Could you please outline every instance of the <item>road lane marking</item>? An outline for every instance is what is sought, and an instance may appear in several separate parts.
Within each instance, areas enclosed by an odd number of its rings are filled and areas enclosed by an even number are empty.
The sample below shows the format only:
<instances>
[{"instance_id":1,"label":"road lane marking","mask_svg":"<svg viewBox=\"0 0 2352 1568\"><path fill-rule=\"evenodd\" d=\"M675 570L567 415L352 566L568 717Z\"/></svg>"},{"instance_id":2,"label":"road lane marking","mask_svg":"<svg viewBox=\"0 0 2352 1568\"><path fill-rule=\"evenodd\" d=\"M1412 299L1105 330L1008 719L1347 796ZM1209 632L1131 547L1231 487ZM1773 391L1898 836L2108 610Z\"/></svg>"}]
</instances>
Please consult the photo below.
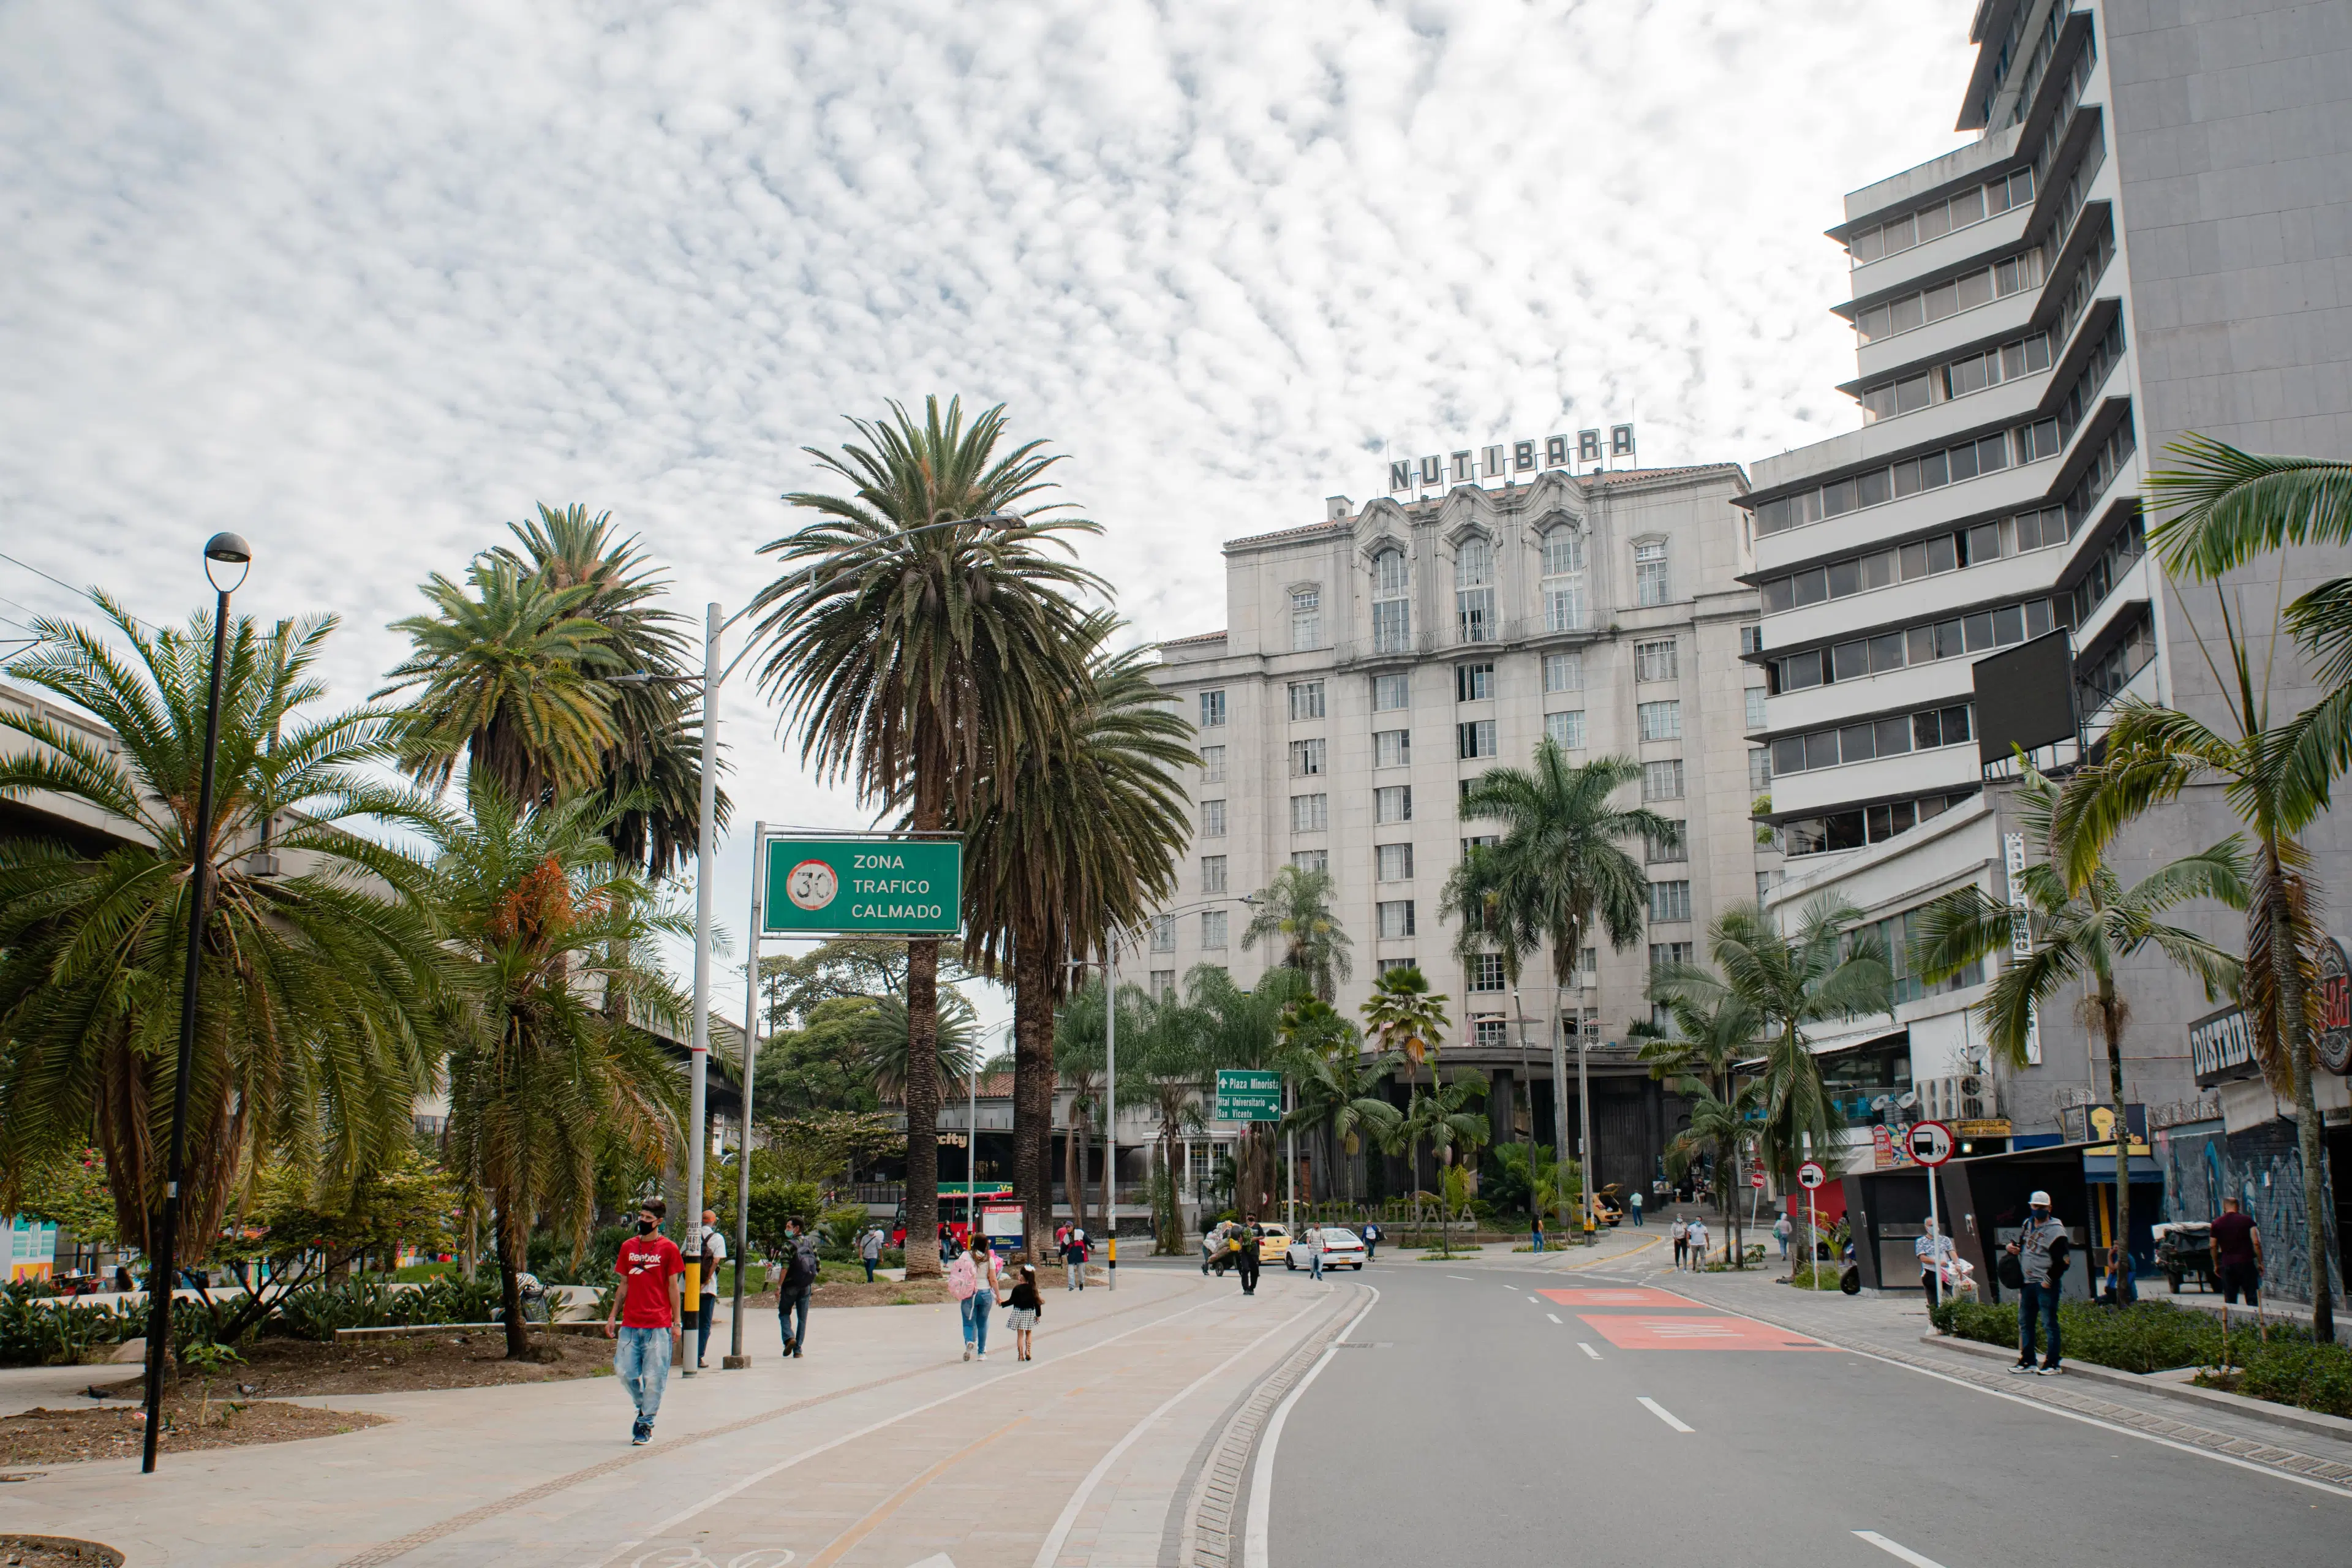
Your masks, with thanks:
<instances>
[{"instance_id":1,"label":"road lane marking","mask_svg":"<svg viewBox=\"0 0 2352 1568\"><path fill-rule=\"evenodd\" d=\"M1547 1313L1546 1315L1549 1320L1556 1324L1563 1324L1563 1321L1557 1313Z\"/></svg>"},{"instance_id":2,"label":"road lane marking","mask_svg":"<svg viewBox=\"0 0 2352 1568\"><path fill-rule=\"evenodd\" d=\"M1338 1342L1346 1340L1377 1305L1381 1294L1377 1288L1371 1287L1372 1298L1309 1368L1276 1408L1262 1436L1253 1470L1244 1540L1244 1568L1268 1568L1271 1500L1274 1465L1279 1440L1288 1415L1300 1397L1334 1357Z\"/></svg>"},{"instance_id":3,"label":"road lane marking","mask_svg":"<svg viewBox=\"0 0 2352 1568\"><path fill-rule=\"evenodd\" d=\"M1530 1294L1526 1299L1531 1303L1538 1303L1538 1296Z\"/></svg>"},{"instance_id":4,"label":"road lane marking","mask_svg":"<svg viewBox=\"0 0 2352 1568\"><path fill-rule=\"evenodd\" d=\"M1669 1412L1650 1396L1637 1396L1638 1402L1675 1431L1687 1434L1695 1433L1695 1429L1683 1422Z\"/></svg>"},{"instance_id":5,"label":"road lane marking","mask_svg":"<svg viewBox=\"0 0 2352 1568\"><path fill-rule=\"evenodd\" d=\"M1467 1277L1448 1275L1446 1278L1458 1280L1465 1282L1476 1282L1471 1277Z\"/></svg>"},{"instance_id":6,"label":"road lane marking","mask_svg":"<svg viewBox=\"0 0 2352 1568\"><path fill-rule=\"evenodd\" d=\"M1579 1342L1579 1348L1590 1358L1595 1361L1599 1361L1602 1359L1595 1348L1588 1342Z\"/></svg>"},{"instance_id":7,"label":"road lane marking","mask_svg":"<svg viewBox=\"0 0 2352 1568\"><path fill-rule=\"evenodd\" d=\"M1874 1531L1864 1530L1851 1531L1856 1537L1877 1547L1915 1568L1944 1568L1940 1564L1892 1541Z\"/></svg>"}]
</instances>

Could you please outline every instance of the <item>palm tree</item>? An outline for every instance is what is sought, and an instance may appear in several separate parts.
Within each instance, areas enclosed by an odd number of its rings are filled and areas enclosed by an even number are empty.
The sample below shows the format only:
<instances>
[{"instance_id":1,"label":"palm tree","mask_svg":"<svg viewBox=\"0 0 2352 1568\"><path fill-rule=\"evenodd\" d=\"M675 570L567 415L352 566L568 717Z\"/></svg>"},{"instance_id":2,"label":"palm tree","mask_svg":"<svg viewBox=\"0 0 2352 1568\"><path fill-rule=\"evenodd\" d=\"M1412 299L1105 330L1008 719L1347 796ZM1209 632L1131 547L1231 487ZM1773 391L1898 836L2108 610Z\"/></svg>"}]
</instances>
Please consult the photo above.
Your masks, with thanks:
<instances>
[{"instance_id":1,"label":"palm tree","mask_svg":"<svg viewBox=\"0 0 2352 1568\"><path fill-rule=\"evenodd\" d=\"M604 695L613 737L600 756L596 795L613 812L607 835L620 861L659 881L698 847L700 774L699 717L688 711L688 647L682 616L655 606L669 584L651 573L635 536L614 540L610 512L593 514L577 503L559 511L540 504L536 520L508 525L520 547L500 546L496 552L559 594L583 585L591 590L575 613L601 629L600 643L614 673L651 678L608 684ZM723 828L730 811L724 790L717 793L716 821Z\"/></svg>"},{"instance_id":2,"label":"palm tree","mask_svg":"<svg viewBox=\"0 0 2352 1568\"><path fill-rule=\"evenodd\" d=\"M1721 1111L1737 1110L1742 1118L1761 1110L1760 1091L1752 1099L1734 1081L1737 1064L1758 1054L1759 1018L1749 1005L1708 971L1690 965L1668 963L1652 970L1648 989L1652 1000L1666 1010L1672 1031L1661 1037L1653 1030L1639 1053L1655 1079L1679 1078L1678 1091L1696 1098L1702 1095L1717 1109L1709 1114L1719 1124ZM1721 1126L1701 1134L1695 1101L1690 1148L1708 1147L1728 1156L1733 1163L1727 1174L1718 1166L1717 1187L1720 1207L1727 1219L1734 1267L1742 1267L1744 1246L1736 1183L1745 1172L1747 1136L1728 1136Z\"/></svg>"},{"instance_id":3,"label":"palm tree","mask_svg":"<svg viewBox=\"0 0 2352 1568\"><path fill-rule=\"evenodd\" d=\"M447 787L460 756L498 783L509 800L535 803L590 786L597 779L600 756L618 739L604 677L623 672L599 626L583 614L598 591L589 581L561 589L509 558L485 554L470 563L464 585L436 574L422 588L436 613L403 618L390 628L409 635L415 647L376 697L420 688L406 710L398 738L400 767L437 792Z\"/></svg>"},{"instance_id":4,"label":"palm tree","mask_svg":"<svg viewBox=\"0 0 2352 1568\"><path fill-rule=\"evenodd\" d=\"M1201 964L1187 973L1183 1005L1191 1010L1199 1032L1202 1082L1213 1084L1215 1068L1280 1069L1285 1064L1280 1025L1286 1009L1308 994L1308 983L1303 973L1285 967L1269 970L1249 989L1239 987L1219 965ZM1235 1145L1235 1201L1242 1212L1261 1212L1276 1199L1277 1185L1271 1121L1250 1123Z\"/></svg>"},{"instance_id":5,"label":"palm tree","mask_svg":"<svg viewBox=\"0 0 2352 1568\"><path fill-rule=\"evenodd\" d=\"M1055 1058L1058 1082L1069 1089L1070 1099L1065 1141L1064 1185L1075 1225L1094 1232L1084 1194L1088 1147L1097 1118L1102 1111L1106 1088L1107 1044L1104 984L1097 979L1079 987L1061 1010L1055 1026ZM1129 995L1140 996L1131 989L1121 996L1123 1031L1132 1039L1140 1026L1140 1018L1133 1016Z\"/></svg>"},{"instance_id":6,"label":"palm tree","mask_svg":"<svg viewBox=\"0 0 2352 1568\"><path fill-rule=\"evenodd\" d=\"M1468 1108L1484 1101L1489 1091L1489 1082L1482 1073L1473 1068L1462 1071L1453 1082L1433 1085L1430 1093L1414 1092L1408 1108L1389 1125L1381 1141L1386 1152L1405 1158L1409 1169L1417 1170L1418 1149L1425 1142L1439 1163L1437 1173L1441 1196L1450 1192L1457 1149L1465 1157L1463 1178L1466 1182L1466 1162L1489 1140L1491 1130L1485 1115ZM1450 1232L1445 1202L1441 1202L1441 1249L1450 1254Z\"/></svg>"},{"instance_id":7,"label":"palm tree","mask_svg":"<svg viewBox=\"0 0 2352 1568\"><path fill-rule=\"evenodd\" d=\"M1288 1070L1297 1085L1293 1107L1281 1130L1321 1131L1330 1164L1346 1169L1348 1203L1355 1202L1354 1163L1366 1131L1379 1138L1398 1117L1396 1107L1380 1094L1380 1086L1404 1059L1400 1053L1367 1054L1359 1049L1358 1033L1336 1009L1318 999L1307 999L1286 1008L1282 1028Z\"/></svg>"},{"instance_id":8,"label":"palm tree","mask_svg":"<svg viewBox=\"0 0 2352 1568\"><path fill-rule=\"evenodd\" d=\"M487 773L468 773L466 813L438 813L428 827L436 852L434 898L446 939L467 962L450 1023L448 1157L453 1169L488 1197L495 1213L509 1360L531 1356L519 1284L534 1221L543 1216L574 1245L575 1263L593 1224L598 1163L611 1151L658 1166L685 1136L681 1076L642 1025L677 1026L684 1005L664 976L636 960L656 935L691 936L691 922L656 910L647 887L619 868L605 840L610 812L588 797L520 808ZM701 1194L688 1194L688 1224Z\"/></svg>"},{"instance_id":9,"label":"palm tree","mask_svg":"<svg viewBox=\"0 0 2352 1568\"><path fill-rule=\"evenodd\" d=\"M1645 868L1622 847L1634 839L1669 846L1679 839L1677 824L1645 807L1620 808L1612 797L1643 775L1640 763L1624 757L1601 757L1579 766L1548 736L1537 746L1530 769L1492 768L1473 784L1459 806L1462 818L1497 821L1505 826L1498 844L1475 847L1449 877L1441 900L1441 914L1460 921L1466 951L1498 945L1513 975L1526 957L1550 943L1556 1014L1552 1031L1556 1146L1570 1149L1563 1043L1569 1020L1578 1018L1574 999L1585 939L1596 923L1619 951L1639 940L1647 918L1650 884Z\"/></svg>"},{"instance_id":10,"label":"palm tree","mask_svg":"<svg viewBox=\"0 0 2352 1568\"><path fill-rule=\"evenodd\" d=\"M1671 1143L1669 1152L1685 1160L1701 1148L1709 1152L1713 1164L1712 1185L1719 1208L1729 1215L1728 1258L1731 1268L1744 1269L1744 1244L1738 1217L1737 1184L1746 1163L1746 1150L1765 1101L1765 1082L1750 1079L1725 1096L1696 1078L1685 1078L1678 1088L1692 1100L1689 1124Z\"/></svg>"},{"instance_id":11,"label":"palm tree","mask_svg":"<svg viewBox=\"0 0 2352 1568\"><path fill-rule=\"evenodd\" d=\"M921 424L894 402L887 422L850 421L858 439L835 453L808 448L819 465L851 487L847 495L796 491L786 500L826 520L761 547L792 569L761 593L761 688L782 703L801 734L801 753L824 781L850 780L865 802L901 813L908 829L931 834L973 818L995 760L1045 743L1065 722L1071 694L1087 685L1083 615L1068 595L1103 587L1097 576L1042 548L1099 528L1078 518L994 525L980 522L1048 486L1044 475L1055 460L1033 441L998 458L1004 420L1001 405L965 426L959 399L943 410L933 396ZM907 1089L908 1268L918 1278L938 1272L936 1116L940 1089L928 1069L928 1047L937 1022L938 941L908 943L908 1007L918 1045Z\"/></svg>"},{"instance_id":12,"label":"palm tree","mask_svg":"<svg viewBox=\"0 0 2352 1568\"><path fill-rule=\"evenodd\" d=\"M1284 964L1306 976L1315 997L1328 1003L1336 994L1336 982L1351 978L1350 941L1332 909L1336 883L1328 870L1309 870L1286 865L1277 870L1269 885L1254 896L1254 913L1240 940L1243 951L1250 951L1259 941L1280 941Z\"/></svg>"},{"instance_id":13,"label":"palm tree","mask_svg":"<svg viewBox=\"0 0 2352 1568\"><path fill-rule=\"evenodd\" d=\"M904 1100L911 1076L908 1065L912 1030L909 1011L904 999L895 994L871 999L850 1030L867 1081L883 1100ZM942 1086L960 1084L975 1070L978 1031L977 1011L961 991L950 985L940 989L937 1019L932 1037L932 1081Z\"/></svg>"},{"instance_id":14,"label":"palm tree","mask_svg":"<svg viewBox=\"0 0 2352 1568\"><path fill-rule=\"evenodd\" d=\"M1167 1180L1167 1205L1155 1204L1156 1250L1166 1256L1183 1251L1182 1228L1175 1197L1174 1173L1178 1168L1178 1140L1207 1125L1202 1096L1218 1065L1212 1053L1211 1013L1171 994L1153 998L1126 987L1121 1014L1131 1005L1137 1016L1130 1069L1120 1074L1119 1097L1122 1103L1150 1107L1155 1121L1154 1163Z\"/></svg>"},{"instance_id":15,"label":"palm tree","mask_svg":"<svg viewBox=\"0 0 2352 1568\"><path fill-rule=\"evenodd\" d=\"M370 775L390 758L391 712L368 707L315 717L306 710L325 690L312 670L335 624L330 617L282 624L267 637L243 617L231 626L221 677L219 741L199 983L202 1008L188 1096L180 1237L197 1263L233 1197L264 1156L288 1160L345 1189L408 1146L414 1098L430 1088L441 1052L432 998L447 973L427 917L429 879L420 863L353 830L366 819L414 825L422 804ZM86 811L104 832L75 842L30 837L0 843L0 1209L14 1207L24 1174L68 1149L100 1148L123 1239L145 1250L163 1209L184 960L197 868L192 861L211 668L212 620L154 632L99 595L109 634L62 620L37 620L37 646L7 673L91 714L118 737L110 747L40 714L0 710L0 726L35 744L0 763L0 803L46 792ZM266 837L290 875L252 858Z\"/></svg>"},{"instance_id":16,"label":"palm tree","mask_svg":"<svg viewBox=\"0 0 2352 1568\"><path fill-rule=\"evenodd\" d=\"M1071 991L1071 956L1101 948L1109 931L1135 925L1176 890L1176 865L1186 846L1183 792L1175 770L1194 761L1190 727L1150 679L1140 650L1114 654L1105 645L1121 624L1106 612L1082 623L1087 679L1069 699L1065 725L1024 746L998 751L966 830L964 959L976 966L1012 975L1013 988L1015 1186L1024 1204L1025 1245L1032 1257L1044 1257L1053 1230L1050 1161L1055 1078L1055 1013Z\"/></svg>"},{"instance_id":17,"label":"palm tree","mask_svg":"<svg viewBox=\"0 0 2352 1568\"><path fill-rule=\"evenodd\" d=\"M1825 896L1806 906L1795 935L1786 934L1759 903L1738 903L1721 912L1710 931L1709 949L1725 993L1750 1016L1763 1046L1760 1153L1785 1189L1792 1187L1809 1140L1814 1159L1833 1170L1831 1100L1807 1034L1810 1026L1892 1011L1892 973L1883 947L1874 933L1853 931L1861 912L1845 902ZM1704 994L1694 982L1686 986L1693 995Z\"/></svg>"},{"instance_id":18,"label":"palm tree","mask_svg":"<svg viewBox=\"0 0 2352 1568\"><path fill-rule=\"evenodd\" d=\"M1385 970L1374 984L1372 993L1360 1009L1365 1020L1365 1033L1379 1049L1402 1059L1408 1075L1408 1105L1419 1097L1418 1070L1426 1060L1434 1084L1444 1032L1451 1026L1444 994L1432 993L1426 978L1417 965L1403 964ZM1418 1166L1410 1163L1412 1144L1407 1144L1408 1181L1415 1189L1421 1184ZM1383 1141L1384 1152L1397 1152Z\"/></svg>"},{"instance_id":19,"label":"palm tree","mask_svg":"<svg viewBox=\"0 0 2352 1568\"><path fill-rule=\"evenodd\" d=\"M2130 1009L2116 987L2117 967L2153 949L2200 981L2210 999L2239 987L2240 961L2189 931L2165 922L2163 917L2184 903L2208 898L2242 910L2247 904L2245 858L2237 837L2167 864L2129 886L2097 855L2084 856L2086 834L2062 826L2062 798L2058 787L2028 763L2015 796L2015 819L2044 859L2028 864L2021 879L2027 904L2031 952L2006 964L1979 1005L1989 1045L2012 1068L2022 1068L2034 1019L2063 991L2084 981L2091 986L2078 1011L2085 1028L2104 1038L2112 1102L2120 1120L2126 1099L2121 1045ZM1915 963L1928 982L1940 983L2011 944L2015 915L1971 883L1928 905L1915 942ZM2119 1120L2116 1139L2117 1246L2130 1244L2129 1139Z\"/></svg>"},{"instance_id":20,"label":"palm tree","mask_svg":"<svg viewBox=\"0 0 2352 1568\"><path fill-rule=\"evenodd\" d=\"M2270 707L2275 658L2266 657L2257 679L2243 629L2252 625L2215 586L2224 639L2223 660L2216 660L2191 616L2186 618L2223 701L2225 727L2208 726L2189 715L2126 703L2111 729L2100 784L2069 788L2061 810L2064 829L2094 858L2118 826L2195 780L2214 780L2255 838L2255 864L2248 900L2243 997L2257 1056L2272 1086L2295 1101L2306 1214L2326 1212L2321 1127L2312 1084L2312 1041L2318 1031L2317 955L2323 935L2300 834L2328 805L2333 779L2352 764L2352 576L2337 576L2302 595L2274 617L2316 658L2323 696L2310 710L2277 723ZM2149 531L2150 542L2176 580L2221 577L2269 549L2352 542L2352 462L2254 455L2196 437L2169 449L2183 466L2149 476L2150 501L2173 512ZM2315 1339L2334 1339L2334 1304L2324 1227L2313 1222L2305 1234Z\"/></svg>"}]
</instances>

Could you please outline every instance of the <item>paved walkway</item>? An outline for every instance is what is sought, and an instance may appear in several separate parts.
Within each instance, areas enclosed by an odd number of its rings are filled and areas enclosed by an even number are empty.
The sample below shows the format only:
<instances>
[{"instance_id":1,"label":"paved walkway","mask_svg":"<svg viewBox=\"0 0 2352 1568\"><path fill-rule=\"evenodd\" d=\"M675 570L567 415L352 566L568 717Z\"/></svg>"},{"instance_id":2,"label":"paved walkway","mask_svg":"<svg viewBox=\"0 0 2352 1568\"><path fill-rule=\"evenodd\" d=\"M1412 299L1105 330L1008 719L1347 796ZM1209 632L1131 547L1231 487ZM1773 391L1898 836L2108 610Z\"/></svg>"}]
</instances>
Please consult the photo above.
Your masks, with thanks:
<instances>
[{"instance_id":1,"label":"paved walkway","mask_svg":"<svg viewBox=\"0 0 2352 1568\"><path fill-rule=\"evenodd\" d=\"M945 1552L958 1568L1154 1568L1173 1499L1187 1492L1202 1441L1252 1386L1313 1335L1334 1333L1370 1295L1353 1279L1317 1283L1273 1270L1255 1299L1181 1268L1122 1268L1119 1290L1047 1291L1036 1363L1018 1363L1000 1317L985 1363L963 1363L952 1306L821 1310L813 1315L808 1356L787 1364L774 1355L774 1323L758 1321L751 1369L670 1381L655 1444L629 1447L625 1396L610 1379L308 1402L394 1415L393 1424L325 1440L166 1458L157 1477L141 1478L132 1460L59 1467L37 1480L0 1488L0 1531L83 1535L123 1549L134 1568L158 1565L562 1564L568 1568L902 1568Z\"/></svg>"}]
</instances>

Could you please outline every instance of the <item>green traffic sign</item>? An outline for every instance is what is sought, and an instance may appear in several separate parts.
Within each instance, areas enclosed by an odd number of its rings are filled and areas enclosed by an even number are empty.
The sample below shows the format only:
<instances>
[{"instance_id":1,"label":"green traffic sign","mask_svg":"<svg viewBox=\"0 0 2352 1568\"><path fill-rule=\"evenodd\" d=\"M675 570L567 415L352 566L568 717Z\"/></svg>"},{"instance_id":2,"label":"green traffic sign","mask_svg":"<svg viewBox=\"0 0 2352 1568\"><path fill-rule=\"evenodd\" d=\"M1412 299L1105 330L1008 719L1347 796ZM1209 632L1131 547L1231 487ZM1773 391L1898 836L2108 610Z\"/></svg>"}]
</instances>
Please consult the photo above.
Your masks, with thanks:
<instances>
[{"instance_id":1,"label":"green traffic sign","mask_svg":"<svg viewBox=\"0 0 2352 1568\"><path fill-rule=\"evenodd\" d=\"M770 838L764 847L761 930L765 937L840 935L912 937L952 936L960 928L961 842L952 838L909 838L878 835L863 837Z\"/></svg>"},{"instance_id":2,"label":"green traffic sign","mask_svg":"<svg viewBox=\"0 0 2352 1568\"><path fill-rule=\"evenodd\" d=\"M1258 1069L1218 1069L1215 1089L1215 1120L1250 1121L1278 1121L1282 1114L1282 1078L1280 1072Z\"/></svg>"}]
</instances>

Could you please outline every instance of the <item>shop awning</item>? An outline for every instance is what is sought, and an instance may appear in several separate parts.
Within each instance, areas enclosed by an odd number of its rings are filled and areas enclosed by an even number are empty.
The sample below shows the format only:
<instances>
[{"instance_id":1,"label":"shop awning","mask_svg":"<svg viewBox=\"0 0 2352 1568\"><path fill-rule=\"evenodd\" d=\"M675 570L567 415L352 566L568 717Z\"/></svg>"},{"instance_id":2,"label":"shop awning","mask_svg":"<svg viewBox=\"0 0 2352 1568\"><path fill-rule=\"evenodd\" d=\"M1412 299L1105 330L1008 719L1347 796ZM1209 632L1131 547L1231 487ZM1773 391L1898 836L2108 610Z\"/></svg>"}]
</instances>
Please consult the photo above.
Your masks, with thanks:
<instances>
[{"instance_id":1,"label":"shop awning","mask_svg":"<svg viewBox=\"0 0 2352 1568\"><path fill-rule=\"evenodd\" d=\"M2110 1146L2106 1152L2084 1156L2084 1180L2089 1183L2113 1184L2115 1180L2115 1156ZM2162 1172L2154 1157L2147 1155L2132 1155L2129 1160L2130 1181L2135 1184L2145 1183L2161 1184L2164 1178Z\"/></svg>"}]
</instances>

